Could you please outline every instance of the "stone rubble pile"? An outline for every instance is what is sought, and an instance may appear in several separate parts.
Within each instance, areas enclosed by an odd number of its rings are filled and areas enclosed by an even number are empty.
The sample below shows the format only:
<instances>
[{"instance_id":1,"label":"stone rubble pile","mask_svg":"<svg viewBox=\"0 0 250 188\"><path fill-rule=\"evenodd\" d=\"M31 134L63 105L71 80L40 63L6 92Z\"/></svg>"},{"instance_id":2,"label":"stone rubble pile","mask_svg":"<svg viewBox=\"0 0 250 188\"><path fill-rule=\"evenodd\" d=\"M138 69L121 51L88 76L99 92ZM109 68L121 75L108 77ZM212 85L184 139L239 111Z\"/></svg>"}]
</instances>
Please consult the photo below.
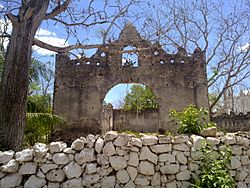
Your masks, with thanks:
<instances>
[{"instance_id":1,"label":"stone rubble pile","mask_svg":"<svg viewBox=\"0 0 250 188\"><path fill-rule=\"evenodd\" d=\"M128 188L141 187L145 188L150 187L185 188L189 186L191 179L195 178L199 174L202 154L200 150L204 146L205 140L211 145L214 151L219 150L226 144L231 146L233 154L230 167L230 172L236 181L238 188L245 188L250 187L250 142L248 134L234 134L218 135L215 137L203 137L195 135L190 136L182 135L173 137L161 135L156 136L150 135L145 135L139 138L123 133L119 134L113 131L109 131L103 136L88 135L86 138L82 137L74 141L70 147L61 142L53 142L47 145L40 143L35 144L33 148L17 152L9 151L0 152L0 188L16 187L21 188L80 188L84 187L117 188L123 187Z\"/></svg>"}]
</instances>

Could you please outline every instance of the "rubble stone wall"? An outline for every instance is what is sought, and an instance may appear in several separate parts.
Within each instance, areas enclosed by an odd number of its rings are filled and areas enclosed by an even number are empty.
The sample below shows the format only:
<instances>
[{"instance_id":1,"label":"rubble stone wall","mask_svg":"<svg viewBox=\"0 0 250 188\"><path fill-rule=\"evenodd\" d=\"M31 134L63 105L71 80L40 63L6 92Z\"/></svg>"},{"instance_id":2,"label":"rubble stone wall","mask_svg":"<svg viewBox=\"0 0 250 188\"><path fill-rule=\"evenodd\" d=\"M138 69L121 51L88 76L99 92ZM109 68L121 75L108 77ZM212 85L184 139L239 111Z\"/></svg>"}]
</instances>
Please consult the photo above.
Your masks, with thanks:
<instances>
[{"instance_id":1,"label":"rubble stone wall","mask_svg":"<svg viewBox=\"0 0 250 188\"><path fill-rule=\"evenodd\" d=\"M182 135L173 137L161 135L156 136L148 135L144 135L140 138L136 138L131 135L124 134L111 131L102 136L89 135L85 138L83 137L76 139L69 148L65 143L59 142L53 142L48 145L38 143L32 148L17 152L11 151L0 152L0 188L14 187L35 188L76 188L89 187L114 188L125 187L129 188L138 187L163 187L174 188L179 187L184 188L189 186L192 177L196 177L199 172L201 162L200 159L202 155L200 151L205 140L210 144L215 151L220 149L221 146L227 145L231 146L233 156L231 160L230 171L231 175L235 178L238 188L246 188L250 186L250 145L249 134L245 133L238 133L222 135L217 134L217 137L203 137L195 135L190 136Z\"/></svg>"}]
</instances>

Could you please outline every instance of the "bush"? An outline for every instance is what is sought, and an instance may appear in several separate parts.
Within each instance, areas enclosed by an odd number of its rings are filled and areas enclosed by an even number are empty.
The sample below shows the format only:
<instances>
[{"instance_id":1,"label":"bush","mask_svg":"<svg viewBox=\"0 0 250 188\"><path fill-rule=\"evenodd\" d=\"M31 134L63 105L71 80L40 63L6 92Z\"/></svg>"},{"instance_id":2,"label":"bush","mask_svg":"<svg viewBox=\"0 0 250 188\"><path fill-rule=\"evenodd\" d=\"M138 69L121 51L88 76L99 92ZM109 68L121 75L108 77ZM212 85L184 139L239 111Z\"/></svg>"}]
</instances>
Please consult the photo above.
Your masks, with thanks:
<instances>
[{"instance_id":1,"label":"bush","mask_svg":"<svg viewBox=\"0 0 250 188\"><path fill-rule=\"evenodd\" d=\"M223 147L223 149L216 152L214 151L208 146L202 150L203 154L203 156L201 168L201 172L199 175L197 180L194 181L196 182L189 187L194 188L230 188L235 187L235 182L234 180L230 175L228 168L229 164L230 164L231 158L232 153L229 147Z\"/></svg>"},{"instance_id":2,"label":"bush","mask_svg":"<svg viewBox=\"0 0 250 188\"><path fill-rule=\"evenodd\" d=\"M190 105L182 111L180 112L175 111L177 110L172 110L170 111L170 115L177 123L180 126L178 130L178 133L183 134L199 134L202 129L213 126L215 125L212 123L207 123L208 118L209 114L207 110L205 110L202 106L201 108L197 108L193 105Z\"/></svg>"}]
</instances>

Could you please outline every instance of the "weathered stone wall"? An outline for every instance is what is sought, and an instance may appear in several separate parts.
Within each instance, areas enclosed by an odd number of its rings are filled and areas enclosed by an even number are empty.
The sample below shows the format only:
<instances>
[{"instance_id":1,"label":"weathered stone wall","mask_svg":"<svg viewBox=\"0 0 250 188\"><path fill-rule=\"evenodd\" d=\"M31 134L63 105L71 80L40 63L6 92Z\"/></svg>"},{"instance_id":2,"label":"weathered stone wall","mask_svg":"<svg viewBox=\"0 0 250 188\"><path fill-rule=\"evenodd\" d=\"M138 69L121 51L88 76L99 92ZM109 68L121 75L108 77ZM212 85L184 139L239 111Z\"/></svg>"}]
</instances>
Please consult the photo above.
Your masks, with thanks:
<instances>
[{"instance_id":1,"label":"weathered stone wall","mask_svg":"<svg viewBox=\"0 0 250 188\"><path fill-rule=\"evenodd\" d=\"M159 122L160 117L159 110L151 109L139 112L133 111L127 111L114 109L113 112L113 130L121 131L128 130L134 131L137 132L158 132L160 127L160 120Z\"/></svg>"},{"instance_id":2,"label":"weathered stone wall","mask_svg":"<svg viewBox=\"0 0 250 188\"><path fill-rule=\"evenodd\" d=\"M241 114L243 113L237 114L231 112L230 115L226 114L223 114L219 116L213 117L211 120L216 123L218 128L224 131L224 130L228 132L245 131L250 131L250 112L249 112L246 114Z\"/></svg>"},{"instance_id":3,"label":"weathered stone wall","mask_svg":"<svg viewBox=\"0 0 250 188\"><path fill-rule=\"evenodd\" d=\"M250 186L250 143L249 134L227 134L223 136L218 134L217 137L209 137L205 138L194 135L190 136L182 135L174 137L168 136L152 136L144 135L140 139L124 134L119 134L116 132L107 132L103 137L99 136L89 135L75 140L69 148L63 142L53 142L48 146L38 143L32 148L17 152L10 151L0 152L0 188L16 187L33 188L75 188L90 187L113 188L125 187L129 188L138 187L158 187L177 188L175 187L187 188L192 177L196 177L199 172L200 160L202 153L198 150L202 147L205 139L210 144L215 151L226 144L231 146L233 156L231 160L230 171L231 175L236 179L238 188L246 188Z\"/></svg>"},{"instance_id":4,"label":"weathered stone wall","mask_svg":"<svg viewBox=\"0 0 250 188\"><path fill-rule=\"evenodd\" d=\"M54 96L54 110L55 114L62 116L70 125L76 127L71 129L79 130L73 135L88 133L101 132L101 116L103 100L110 89L114 86L120 83L141 83L151 88L156 95L159 106L159 125L166 130L172 130L176 128L171 125L168 114L170 109L181 110L191 104L208 107L207 79L206 72L205 56L200 49L196 49L193 54L189 56L184 48L179 48L177 54L168 54L157 44L153 44L142 38L133 25L127 25L121 33L119 39L102 47L90 58L82 57L81 59L71 60L67 54L58 54L56 61L56 68ZM123 49L127 46L131 46L135 47L138 58L138 67L126 66L122 65L122 59ZM70 128L68 132L72 132Z\"/></svg>"}]
</instances>

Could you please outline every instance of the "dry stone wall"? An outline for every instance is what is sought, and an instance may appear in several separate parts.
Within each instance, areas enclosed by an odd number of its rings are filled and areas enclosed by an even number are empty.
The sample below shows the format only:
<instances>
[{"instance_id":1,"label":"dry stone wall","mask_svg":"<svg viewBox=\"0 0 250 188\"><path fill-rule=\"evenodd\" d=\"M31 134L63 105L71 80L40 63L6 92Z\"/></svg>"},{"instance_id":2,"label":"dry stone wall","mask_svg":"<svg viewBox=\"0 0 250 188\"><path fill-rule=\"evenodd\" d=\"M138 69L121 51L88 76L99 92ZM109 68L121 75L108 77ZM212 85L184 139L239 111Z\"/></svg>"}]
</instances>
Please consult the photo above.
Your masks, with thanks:
<instances>
[{"instance_id":1,"label":"dry stone wall","mask_svg":"<svg viewBox=\"0 0 250 188\"><path fill-rule=\"evenodd\" d=\"M118 134L117 132L111 131L102 136L88 135L86 138L82 137L75 140L70 147L61 142L53 142L48 145L40 143L35 144L33 148L17 152L11 151L0 152L0 188L7 188L11 187L38 188L74 188L91 187L114 188L124 187L128 188L139 187L160 187L175 188L179 187L184 188L189 186L192 178L197 176L200 171L200 159L202 155L200 151L205 139L212 147L214 151L219 150L222 145L230 145L232 150L232 156L230 168L230 172L237 182L237 188L246 188L250 186L250 162L249 158L250 154L250 134L244 133L238 133L222 135L217 133L217 137L203 137L195 135L189 136L183 135L173 137L161 135L155 136L144 135L140 139L126 134Z\"/></svg>"}]
</instances>

